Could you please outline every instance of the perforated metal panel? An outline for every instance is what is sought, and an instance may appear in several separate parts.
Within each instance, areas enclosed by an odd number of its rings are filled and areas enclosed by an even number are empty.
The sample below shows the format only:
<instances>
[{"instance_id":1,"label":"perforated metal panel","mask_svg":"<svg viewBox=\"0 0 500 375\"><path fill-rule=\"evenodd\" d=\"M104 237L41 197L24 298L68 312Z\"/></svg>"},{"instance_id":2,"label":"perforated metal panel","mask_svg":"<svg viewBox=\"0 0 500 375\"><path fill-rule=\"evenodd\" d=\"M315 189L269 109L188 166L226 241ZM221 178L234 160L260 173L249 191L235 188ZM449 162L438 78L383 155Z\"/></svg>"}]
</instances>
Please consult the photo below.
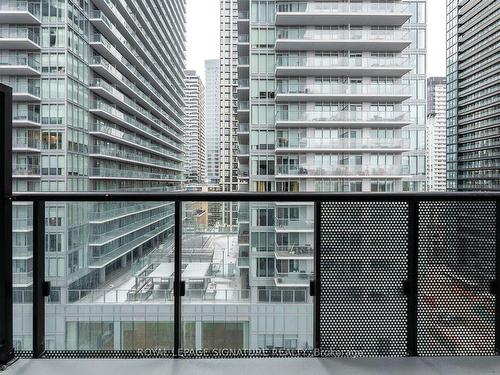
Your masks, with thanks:
<instances>
[{"instance_id":1,"label":"perforated metal panel","mask_svg":"<svg viewBox=\"0 0 500 375\"><path fill-rule=\"evenodd\" d=\"M470 202L420 202L419 207L419 261L418 272L419 276L418 295L418 351L420 355L483 355L494 354L495 297L490 293L490 282L495 279L496 222L495 217L495 202Z\"/></svg>"},{"instance_id":2,"label":"perforated metal panel","mask_svg":"<svg viewBox=\"0 0 500 375\"><path fill-rule=\"evenodd\" d=\"M329 202L321 204L320 247L320 282L321 286L319 307L321 318L319 323L321 352L326 356L406 356L407 322L407 298L403 292L403 284L407 277L408 249L408 204L404 202Z\"/></svg>"}]
</instances>

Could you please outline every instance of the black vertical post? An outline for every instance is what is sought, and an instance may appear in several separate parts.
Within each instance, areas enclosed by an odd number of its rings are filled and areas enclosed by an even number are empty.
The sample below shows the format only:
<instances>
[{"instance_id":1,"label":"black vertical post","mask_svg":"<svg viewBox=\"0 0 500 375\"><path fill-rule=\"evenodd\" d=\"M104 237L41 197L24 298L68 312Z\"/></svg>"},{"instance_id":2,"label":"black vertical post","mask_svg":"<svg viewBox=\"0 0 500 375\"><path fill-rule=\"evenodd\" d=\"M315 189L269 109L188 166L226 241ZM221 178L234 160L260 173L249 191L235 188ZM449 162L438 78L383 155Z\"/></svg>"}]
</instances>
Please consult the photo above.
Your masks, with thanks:
<instances>
[{"instance_id":1,"label":"black vertical post","mask_svg":"<svg viewBox=\"0 0 500 375\"><path fill-rule=\"evenodd\" d=\"M12 91L10 87L0 84L0 155L1 159L0 163L1 207L0 241L1 245L0 258L0 365L5 365L11 361L14 357L13 340L13 281L12 272L13 268L12 263L12 203L11 199L12 191Z\"/></svg>"},{"instance_id":2,"label":"black vertical post","mask_svg":"<svg viewBox=\"0 0 500 375\"><path fill-rule=\"evenodd\" d=\"M407 356L418 356L417 340L418 310L418 201L415 199L409 201L408 240L408 279L405 287L408 300L407 331Z\"/></svg>"},{"instance_id":3,"label":"black vertical post","mask_svg":"<svg viewBox=\"0 0 500 375\"><path fill-rule=\"evenodd\" d=\"M321 248L321 202L316 201L314 204L314 272L315 276L314 291L314 345L315 355L321 356L320 326L321 322L320 302L321 294L320 260Z\"/></svg>"},{"instance_id":4,"label":"black vertical post","mask_svg":"<svg viewBox=\"0 0 500 375\"><path fill-rule=\"evenodd\" d=\"M45 290L44 286L45 276L45 201L35 201L33 204L33 358L39 358L43 356L45 349L45 298Z\"/></svg>"},{"instance_id":5,"label":"black vertical post","mask_svg":"<svg viewBox=\"0 0 500 375\"><path fill-rule=\"evenodd\" d=\"M174 268L174 357L179 359L181 344L181 305L182 285L181 281L182 263L181 251L182 251L182 201L175 201L175 214L174 219L175 219Z\"/></svg>"},{"instance_id":6,"label":"black vertical post","mask_svg":"<svg viewBox=\"0 0 500 375\"><path fill-rule=\"evenodd\" d=\"M500 355L500 302L499 293L500 271L500 201L497 197L496 202L496 250L495 279L494 283L495 301L495 351L497 355Z\"/></svg>"}]
</instances>

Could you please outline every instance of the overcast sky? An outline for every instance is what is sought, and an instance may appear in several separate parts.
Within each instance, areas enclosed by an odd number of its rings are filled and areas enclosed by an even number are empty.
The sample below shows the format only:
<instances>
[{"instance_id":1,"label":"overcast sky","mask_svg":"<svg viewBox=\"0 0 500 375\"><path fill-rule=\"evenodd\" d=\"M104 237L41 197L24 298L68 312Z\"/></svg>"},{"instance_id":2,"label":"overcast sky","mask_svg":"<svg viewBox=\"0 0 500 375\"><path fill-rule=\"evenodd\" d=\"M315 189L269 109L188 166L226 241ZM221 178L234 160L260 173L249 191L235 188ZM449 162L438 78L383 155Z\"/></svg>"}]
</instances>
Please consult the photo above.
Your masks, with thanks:
<instances>
[{"instance_id":1,"label":"overcast sky","mask_svg":"<svg viewBox=\"0 0 500 375\"><path fill-rule=\"evenodd\" d=\"M187 68L196 70L204 79L204 61L209 59L219 58L219 0L187 0ZM445 30L446 26L446 0L427 0L427 23L428 27L427 38L427 51L428 55L427 64L427 70L428 76L436 76L445 75L446 69L446 38Z\"/></svg>"}]
</instances>

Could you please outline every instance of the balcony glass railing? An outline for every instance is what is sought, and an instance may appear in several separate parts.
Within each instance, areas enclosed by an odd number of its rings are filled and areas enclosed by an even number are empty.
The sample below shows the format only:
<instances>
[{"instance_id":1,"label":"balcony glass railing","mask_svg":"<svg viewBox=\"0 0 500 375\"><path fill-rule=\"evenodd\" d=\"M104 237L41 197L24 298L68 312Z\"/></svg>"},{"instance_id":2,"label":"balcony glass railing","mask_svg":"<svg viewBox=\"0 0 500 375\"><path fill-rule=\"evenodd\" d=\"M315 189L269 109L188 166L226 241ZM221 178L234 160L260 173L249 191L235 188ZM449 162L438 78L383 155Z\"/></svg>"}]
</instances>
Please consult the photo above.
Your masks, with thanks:
<instances>
[{"instance_id":1,"label":"balcony glass railing","mask_svg":"<svg viewBox=\"0 0 500 375\"><path fill-rule=\"evenodd\" d=\"M170 203L163 203L165 204L157 203L140 203L136 204L127 204L123 207L112 209L108 209L100 211L95 211L89 212L89 221L102 221L109 220L120 217L125 216L133 215L137 213L142 211L146 211L168 206Z\"/></svg>"},{"instance_id":2,"label":"balcony glass railing","mask_svg":"<svg viewBox=\"0 0 500 375\"><path fill-rule=\"evenodd\" d=\"M19 148L40 149L40 140L31 138L21 137L16 137L18 138L13 138L13 142L12 144L14 149Z\"/></svg>"},{"instance_id":3,"label":"balcony glass railing","mask_svg":"<svg viewBox=\"0 0 500 375\"><path fill-rule=\"evenodd\" d=\"M314 250L311 245L292 245L276 245L275 256L278 258L310 258L314 256Z\"/></svg>"},{"instance_id":4,"label":"balcony glass railing","mask_svg":"<svg viewBox=\"0 0 500 375\"><path fill-rule=\"evenodd\" d=\"M12 87L13 91L13 94L28 94L38 98L40 98L41 92L40 85L39 87L40 81L33 82L29 82L26 80L20 79L14 80L16 81L2 82L2 83L6 84Z\"/></svg>"},{"instance_id":5,"label":"balcony glass railing","mask_svg":"<svg viewBox=\"0 0 500 375\"><path fill-rule=\"evenodd\" d=\"M249 79L240 79L239 78L238 83L239 88L248 88L250 83Z\"/></svg>"},{"instance_id":6,"label":"balcony glass railing","mask_svg":"<svg viewBox=\"0 0 500 375\"><path fill-rule=\"evenodd\" d=\"M249 65L250 61L249 56L240 56L238 59L239 66L240 65Z\"/></svg>"},{"instance_id":7,"label":"balcony glass railing","mask_svg":"<svg viewBox=\"0 0 500 375\"><path fill-rule=\"evenodd\" d=\"M143 74L138 71L136 67L127 60L103 35L99 34L92 34L90 42L93 43L100 43L114 56L118 59L120 63L124 65L135 77L137 81L143 83L151 81L144 78ZM163 97L162 102L168 102L166 98L171 101L173 101L177 104L179 108L183 108L183 104L177 100L164 89L162 97ZM152 81L159 82L159 78L154 75L146 64L140 65L145 67L145 68L153 77ZM152 87L152 85L148 85L148 87ZM176 113L179 111L174 109ZM156 88L154 91L157 92Z\"/></svg>"},{"instance_id":8,"label":"balcony glass railing","mask_svg":"<svg viewBox=\"0 0 500 375\"><path fill-rule=\"evenodd\" d=\"M410 88L408 85L396 84L389 84L385 85L375 84L340 84L333 82L322 84L303 84L293 85L283 81L277 81L277 93L280 94L327 95L381 95L398 96L396 95L406 96L410 96Z\"/></svg>"},{"instance_id":9,"label":"balcony glass railing","mask_svg":"<svg viewBox=\"0 0 500 375\"><path fill-rule=\"evenodd\" d=\"M28 285L32 284L33 280L33 272L31 271L29 272L17 272L19 273L14 272L13 275L13 285Z\"/></svg>"},{"instance_id":10,"label":"balcony glass railing","mask_svg":"<svg viewBox=\"0 0 500 375\"><path fill-rule=\"evenodd\" d=\"M0 5L0 12L28 12L38 18L40 17L40 3L24 1L1 0Z\"/></svg>"},{"instance_id":11,"label":"balcony glass railing","mask_svg":"<svg viewBox=\"0 0 500 375\"><path fill-rule=\"evenodd\" d=\"M410 10L409 4L402 3L380 2L327 2L315 2L291 1L289 2L279 3L276 9L278 13L311 13L315 14L328 13L372 13L389 14L408 13Z\"/></svg>"},{"instance_id":12,"label":"balcony glass railing","mask_svg":"<svg viewBox=\"0 0 500 375\"><path fill-rule=\"evenodd\" d=\"M409 174L407 167L391 165L326 165L322 166L308 165L297 166L283 165L278 164L276 167L277 175L309 176L313 177L318 176L387 176L400 176Z\"/></svg>"},{"instance_id":13,"label":"balcony glass railing","mask_svg":"<svg viewBox=\"0 0 500 375\"><path fill-rule=\"evenodd\" d=\"M238 13L238 17L239 19L243 19L245 20L249 19L249 12L247 11L241 11L239 12Z\"/></svg>"},{"instance_id":14,"label":"balcony glass railing","mask_svg":"<svg viewBox=\"0 0 500 375\"><path fill-rule=\"evenodd\" d=\"M312 218L301 218L297 219L283 218L275 218L275 227L279 229L313 229L314 225L314 219Z\"/></svg>"},{"instance_id":15,"label":"balcony glass railing","mask_svg":"<svg viewBox=\"0 0 500 375\"><path fill-rule=\"evenodd\" d=\"M131 163L139 163L152 165L164 168L182 170L182 165L178 163L173 163L168 161L157 159L152 158L145 155L144 154L129 152L112 147L106 146L94 146L90 148L90 155L101 155L123 159L127 160Z\"/></svg>"},{"instance_id":16,"label":"balcony glass railing","mask_svg":"<svg viewBox=\"0 0 500 375\"><path fill-rule=\"evenodd\" d=\"M13 176L24 176L31 177L29 176L38 177L40 176L40 166L38 165L17 164L13 164L12 169Z\"/></svg>"},{"instance_id":17,"label":"balcony glass railing","mask_svg":"<svg viewBox=\"0 0 500 375\"><path fill-rule=\"evenodd\" d=\"M356 139L352 138L340 139L316 138L303 138L299 140L277 139L276 148L291 149L358 149L394 148L408 148L409 144L408 140L399 138L376 138Z\"/></svg>"},{"instance_id":18,"label":"balcony glass railing","mask_svg":"<svg viewBox=\"0 0 500 375\"><path fill-rule=\"evenodd\" d=\"M34 43L38 45L40 44L40 38L38 33L35 28L18 27L9 27L7 28L0 28L0 39L27 39Z\"/></svg>"},{"instance_id":19,"label":"balcony glass railing","mask_svg":"<svg viewBox=\"0 0 500 375\"><path fill-rule=\"evenodd\" d=\"M327 41L346 40L353 41L357 40L378 41L410 41L410 35L407 31L401 30L333 30L303 29L305 28L295 29L290 28L288 29L278 29L276 38L279 40L314 40L318 41L322 40Z\"/></svg>"},{"instance_id":20,"label":"balcony glass railing","mask_svg":"<svg viewBox=\"0 0 500 375\"><path fill-rule=\"evenodd\" d=\"M238 132L243 133L249 132L249 124L247 123L239 123L238 126Z\"/></svg>"},{"instance_id":21,"label":"balcony glass railing","mask_svg":"<svg viewBox=\"0 0 500 375\"><path fill-rule=\"evenodd\" d=\"M170 180L179 181L183 179L181 174L173 174L159 173L143 171L131 170L108 168L102 168L97 167L93 168L89 168L89 175L92 177L107 179L106 178L132 179L157 180Z\"/></svg>"},{"instance_id":22,"label":"balcony glass railing","mask_svg":"<svg viewBox=\"0 0 500 375\"><path fill-rule=\"evenodd\" d=\"M276 67L300 67L323 68L348 67L372 68L395 67L410 67L410 59L403 57L333 57L297 56L279 55L276 59Z\"/></svg>"},{"instance_id":23,"label":"balcony glass railing","mask_svg":"<svg viewBox=\"0 0 500 375\"><path fill-rule=\"evenodd\" d=\"M167 155L176 159L183 160L182 154L166 149L168 148L161 147L135 135L128 133L122 131L116 127L116 125L104 122L105 121L95 120L91 127L91 132L97 132L105 134L114 138L120 139L134 144L163 155Z\"/></svg>"},{"instance_id":24,"label":"balcony glass railing","mask_svg":"<svg viewBox=\"0 0 500 375\"><path fill-rule=\"evenodd\" d=\"M91 110L101 110L127 123L132 127L136 128L146 135L155 137L168 145L178 148L181 152L183 149L183 145L174 141L160 133L148 126L144 125L138 121L132 116L127 114L116 108L116 107L98 99L93 101L91 105Z\"/></svg>"},{"instance_id":25,"label":"balcony glass railing","mask_svg":"<svg viewBox=\"0 0 500 375\"><path fill-rule=\"evenodd\" d=\"M294 121L333 122L337 121L346 122L352 121L353 122L361 121L376 122L409 122L409 116L407 112L389 111L385 112L381 111L338 111L334 112L304 111L277 111L277 121Z\"/></svg>"},{"instance_id":26,"label":"balcony glass railing","mask_svg":"<svg viewBox=\"0 0 500 375\"><path fill-rule=\"evenodd\" d=\"M40 124L40 114L39 112L31 111L24 111L18 110L13 113L13 120L16 121L27 121L35 123Z\"/></svg>"},{"instance_id":27,"label":"balcony glass railing","mask_svg":"<svg viewBox=\"0 0 500 375\"><path fill-rule=\"evenodd\" d=\"M142 220L137 220L127 225L122 225L115 229L110 230L106 232L98 233L91 233L89 237L90 246L99 246L99 244L106 243L116 239L134 231L168 218L170 218L173 214L173 207L170 207L162 212L146 218ZM173 220L169 220L169 224L173 224ZM101 226L96 226L96 228L101 228Z\"/></svg>"},{"instance_id":28,"label":"balcony glass railing","mask_svg":"<svg viewBox=\"0 0 500 375\"><path fill-rule=\"evenodd\" d=\"M244 43L248 43L249 41L249 35L247 34L239 34L238 39L239 42Z\"/></svg>"},{"instance_id":29,"label":"balcony glass railing","mask_svg":"<svg viewBox=\"0 0 500 375\"><path fill-rule=\"evenodd\" d=\"M136 84L131 81L117 70L115 66L111 65L107 60L100 56L94 56L92 59L92 65L99 65L108 71L114 78L125 86L141 99L167 121L172 121L177 121L155 102L144 93L143 90L139 89ZM180 119L182 116L172 105L162 98L161 94L146 80L141 80L141 84L145 86L160 102ZM168 132L177 137L181 137L182 133L173 128L168 128Z\"/></svg>"},{"instance_id":30,"label":"balcony glass railing","mask_svg":"<svg viewBox=\"0 0 500 375\"><path fill-rule=\"evenodd\" d=\"M27 66L32 68L40 72L40 62L39 55L35 55L29 54L29 55L17 53L10 53L8 54L0 54L0 66L4 65L21 66Z\"/></svg>"},{"instance_id":31,"label":"balcony glass railing","mask_svg":"<svg viewBox=\"0 0 500 375\"><path fill-rule=\"evenodd\" d=\"M302 286L306 287L310 285L310 281L312 280L314 276L312 273L304 271L305 272L290 272L286 273L276 272L275 280L276 286Z\"/></svg>"},{"instance_id":32,"label":"balcony glass railing","mask_svg":"<svg viewBox=\"0 0 500 375\"><path fill-rule=\"evenodd\" d=\"M240 101L238 104L238 108L239 110L243 110L244 111L249 110L249 102L247 101Z\"/></svg>"}]
</instances>

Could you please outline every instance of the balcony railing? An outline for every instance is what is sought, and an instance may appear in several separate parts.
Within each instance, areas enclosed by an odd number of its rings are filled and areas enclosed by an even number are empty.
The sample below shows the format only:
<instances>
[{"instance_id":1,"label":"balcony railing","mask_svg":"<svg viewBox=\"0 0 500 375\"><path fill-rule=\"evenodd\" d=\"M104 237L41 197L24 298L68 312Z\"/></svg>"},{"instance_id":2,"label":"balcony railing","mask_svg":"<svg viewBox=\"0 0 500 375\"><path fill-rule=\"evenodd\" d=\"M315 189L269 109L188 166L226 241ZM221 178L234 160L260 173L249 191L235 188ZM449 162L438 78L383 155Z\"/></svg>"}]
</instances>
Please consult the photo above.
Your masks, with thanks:
<instances>
[{"instance_id":1,"label":"balcony railing","mask_svg":"<svg viewBox=\"0 0 500 375\"><path fill-rule=\"evenodd\" d=\"M289 111L277 110L277 122L283 121L318 122L378 122L383 123L402 122L404 123L409 122L409 117L407 112L391 111L333 111L329 112L311 111Z\"/></svg>"},{"instance_id":2,"label":"balcony railing","mask_svg":"<svg viewBox=\"0 0 500 375\"><path fill-rule=\"evenodd\" d=\"M40 3L24 1L3 0L0 4L0 12L27 12L38 18L40 17Z\"/></svg>"},{"instance_id":3,"label":"balcony railing","mask_svg":"<svg viewBox=\"0 0 500 375\"><path fill-rule=\"evenodd\" d=\"M399 138L379 138L357 139L352 138L338 139L316 138L303 138L299 140L278 139L276 146L277 149L283 149L283 151L288 151L291 149L298 149L302 150L313 149L322 149L326 150L331 149L404 149L409 148L409 144L408 140Z\"/></svg>"},{"instance_id":4,"label":"balcony railing","mask_svg":"<svg viewBox=\"0 0 500 375\"><path fill-rule=\"evenodd\" d=\"M313 95L347 95L400 96L410 96L410 89L407 85L397 84L389 84L385 85L373 84L341 84L333 82L322 84L305 84L293 85L289 84L285 81L277 81L277 93L288 95L292 94Z\"/></svg>"},{"instance_id":5,"label":"balcony railing","mask_svg":"<svg viewBox=\"0 0 500 375\"><path fill-rule=\"evenodd\" d=\"M40 60L38 55L34 55L28 54L28 55L20 53L12 53L0 55L0 66L24 66L32 68L38 72L40 72Z\"/></svg>"},{"instance_id":6,"label":"balcony railing","mask_svg":"<svg viewBox=\"0 0 500 375\"><path fill-rule=\"evenodd\" d=\"M282 28L277 30L276 40L300 40L323 41L330 41L345 40L354 41L358 40L375 41L409 41L410 35L407 31L399 30L329 30L307 29L302 28L298 29L289 28L291 29Z\"/></svg>"},{"instance_id":7,"label":"balcony railing","mask_svg":"<svg viewBox=\"0 0 500 375\"><path fill-rule=\"evenodd\" d=\"M314 219L277 219L275 224L293 227L313 226L312 243L299 245L274 245L274 251L253 252L250 258L241 253L240 268L249 267L252 272L254 254L273 255L277 262L271 269L266 262L264 281L273 283L273 288L253 292L244 288L239 289L189 288L181 282L184 273L180 257L173 259L175 272L171 274L172 282L147 270L138 280L157 277L167 288L140 288L141 284L131 289L68 289L66 299L69 305L100 308L109 304L118 307L148 305L152 308L161 305L169 308L180 304L223 305L233 304L245 309L256 299L270 308L293 309L292 304L302 304L305 308L300 314L313 316L306 306L319 305L319 313L314 316L315 347L320 349L316 355L332 356L330 350L347 347L353 343L360 345L359 356L451 355L494 355L495 325L500 312L495 310L497 230L500 207L500 195L483 193L467 194L404 194L266 193L145 193L95 194L87 193L21 194L9 196L14 202L34 201L34 233L44 232L44 215L39 214L47 201L77 202L111 201L150 202L174 202L174 253L181 252L182 207L189 202L205 202L237 201L258 204L265 202L283 202L291 205L295 202L312 203L315 211ZM44 280L45 273L35 272L31 275L20 273L14 275L14 285L33 285L33 304L35 313L41 304L51 304L36 287ZM129 252L141 241L145 241L168 229L163 226L95 260L91 267L102 267ZM41 236L33 236L33 267L42 267L44 241L36 240ZM179 337L182 325L182 310L175 310L175 335ZM397 337L390 346L379 347L380 337ZM251 233L239 232L239 244L249 241ZM34 315L43 328L45 316ZM452 339L436 339L452 331ZM34 335L35 344L44 338L42 329L41 337ZM481 345L468 344L471 336ZM313 264L320 273L313 272Z\"/></svg>"},{"instance_id":8,"label":"balcony railing","mask_svg":"<svg viewBox=\"0 0 500 375\"><path fill-rule=\"evenodd\" d=\"M368 68L379 68L410 67L410 59L403 57L331 57L301 56L300 57L283 55L278 55L276 63L276 67L296 67L319 68L332 68L345 67Z\"/></svg>"},{"instance_id":9,"label":"balcony railing","mask_svg":"<svg viewBox=\"0 0 500 375\"><path fill-rule=\"evenodd\" d=\"M339 2L316 2L290 1L289 2L279 3L276 10L279 13L310 13L314 14L329 13L366 13L370 14L377 13L383 14L404 13L410 13L410 8L408 4L401 3L381 2L359 2L349 2L345 3Z\"/></svg>"},{"instance_id":10,"label":"balcony railing","mask_svg":"<svg viewBox=\"0 0 500 375\"><path fill-rule=\"evenodd\" d=\"M293 165L281 165L279 164L276 166L277 176L286 176L290 175L295 176L308 176L312 177L321 176L363 176L367 177L372 176L391 176L395 177L409 174L409 170L406 166L384 165L341 165L333 166L322 165L324 166L306 165L297 166Z\"/></svg>"}]
</instances>

